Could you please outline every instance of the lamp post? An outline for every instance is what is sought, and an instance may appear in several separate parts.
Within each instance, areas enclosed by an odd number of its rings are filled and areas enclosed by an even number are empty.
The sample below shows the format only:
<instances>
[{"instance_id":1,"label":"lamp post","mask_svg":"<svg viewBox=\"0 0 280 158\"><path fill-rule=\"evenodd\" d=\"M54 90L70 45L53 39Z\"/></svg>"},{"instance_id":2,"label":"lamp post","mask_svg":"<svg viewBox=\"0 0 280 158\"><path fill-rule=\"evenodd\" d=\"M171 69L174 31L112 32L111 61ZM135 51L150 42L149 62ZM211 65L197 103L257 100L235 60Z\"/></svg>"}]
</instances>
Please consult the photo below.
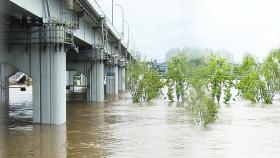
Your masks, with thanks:
<instances>
[{"instance_id":1,"label":"lamp post","mask_svg":"<svg viewBox=\"0 0 280 158\"><path fill-rule=\"evenodd\" d=\"M122 40L124 40L124 11L123 7L119 4L116 4L116 7L117 5L120 9L121 7L122 13Z\"/></svg>"}]
</instances>

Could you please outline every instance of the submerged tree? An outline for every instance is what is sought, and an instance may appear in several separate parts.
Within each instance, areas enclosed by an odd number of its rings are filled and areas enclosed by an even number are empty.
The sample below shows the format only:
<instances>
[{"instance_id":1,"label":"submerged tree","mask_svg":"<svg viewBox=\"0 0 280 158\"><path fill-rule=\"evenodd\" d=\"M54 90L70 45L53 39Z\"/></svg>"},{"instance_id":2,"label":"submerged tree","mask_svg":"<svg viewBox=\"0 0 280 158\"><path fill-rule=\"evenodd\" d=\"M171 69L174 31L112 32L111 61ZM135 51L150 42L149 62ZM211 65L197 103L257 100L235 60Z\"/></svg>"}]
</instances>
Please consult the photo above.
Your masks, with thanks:
<instances>
[{"instance_id":1,"label":"submerged tree","mask_svg":"<svg viewBox=\"0 0 280 158\"><path fill-rule=\"evenodd\" d=\"M235 68L235 72L239 79L240 79L236 86L239 92L239 95L245 99L249 100L254 103L258 102L262 102L267 104L271 104L274 97L280 90L280 50L272 50L270 54L267 57L262 64L258 64L253 56L249 55L245 56L241 65L241 66Z\"/></svg>"},{"instance_id":2,"label":"submerged tree","mask_svg":"<svg viewBox=\"0 0 280 158\"><path fill-rule=\"evenodd\" d=\"M179 55L172 58L171 59L167 64L168 70L165 77L166 77L166 85L168 88L168 96L169 100L173 101L173 96L174 88L177 96L177 100L181 99L179 98L184 98L185 94L185 90L187 87L187 80L189 67L187 58L183 55Z\"/></svg>"},{"instance_id":3,"label":"submerged tree","mask_svg":"<svg viewBox=\"0 0 280 158\"><path fill-rule=\"evenodd\" d=\"M236 87L238 90L240 96L241 96L245 99L249 100L254 103L262 101L262 102L266 102L265 100L267 93L264 80L261 80L261 73L260 64L257 64L257 63L254 57L250 55L246 55L243 60L242 64L239 68L239 77L240 81L238 82Z\"/></svg>"},{"instance_id":4,"label":"submerged tree","mask_svg":"<svg viewBox=\"0 0 280 158\"><path fill-rule=\"evenodd\" d=\"M149 101L157 97L161 94L161 90L163 86L163 84L160 80L159 73L155 70L151 68L146 68L143 74L143 82L142 80L143 88L143 94L142 99L145 101Z\"/></svg>"},{"instance_id":5,"label":"submerged tree","mask_svg":"<svg viewBox=\"0 0 280 158\"><path fill-rule=\"evenodd\" d=\"M264 79L264 81L261 86L262 87L261 90L262 98L265 103L272 103L273 98L280 90L280 50L272 50L271 52L265 60L262 66L261 72Z\"/></svg>"},{"instance_id":6,"label":"submerged tree","mask_svg":"<svg viewBox=\"0 0 280 158\"><path fill-rule=\"evenodd\" d=\"M237 84L237 86L236 86L239 92L239 96L240 95L245 99L252 101L254 103L259 101L260 99L260 86L261 80L260 80L258 68L257 63L254 57L250 55L246 55L243 60L238 72L239 72L239 76L240 80Z\"/></svg>"},{"instance_id":7,"label":"submerged tree","mask_svg":"<svg viewBox=\"0 0 280 158\"><path fill-rule=\"evenodd\" d=\"M160 95L161 89L163 85L158 74L158 72L147 66L146 63L132 63L134 64L129 64L127 67L126 78L126 82L127 88L132 96L132 98L133 102L148 101L155 98Z\"/></svg>"},{"instance_id":8,"label":"submerged tree","mask_svg":"<svg viewBox=\"0 0 280 158\"><path fill-rule=\"evenodd\" d=\"M174 88L175 90L179 101L180 97L183 101L182 103L189 111L193 117L194 122L201 125L206 126L210 123L214 122L217 118L218 108L213 99L206 93L207 87L207 76L205 72L207 71L205 63L203 59L188 59L183 55L179 55L172 58L168 63L168 71L166 75L166 85L168 88L168 96L171 101L173 101Z\"/></svg>"},{"instance_id":9,"label":"submerged tree","mask_svg":"<svg viewBox=\"0 0 280 158\"><path fill-rule=\"evenodd\" d=\"M188 95L186 95L186 99L185 105L190 112L193 118L194 123L199 125L203 125L204 127L214 122L218 119L218 107L214 100L209 94L207 91L207 81L205 77L205 70L206 70L204 65L201 65L197 67L192 67L192 72L189 80L189 84Z\"/></svg>"},{"instance_id":10,"label":"submerged tree","mask_svg":"<svg viewBox=\"0 0 280 158\"><path fill-rule=\"evenodd\" d=\"M207 125L215 122L218 118L218 107L217 105L212 98L205 94L205 92L198 89L194 89L191 91L193 91L192 95L189 97L188 108L190 111L193 118L194 123L200 125L207 126Z\"/></svg>"},{"instance_id":11,"label":"submerged tree","mask_svg":"<svg viewBox=\"0 0 280 158\"><path fill-rule=\"evenodd\" d=\"M128 90L132 96L133 103L134 102L139 102L142 96L142 80L143 76L142 72L144 71L144 66L140 63L136 63L134 64L132 63L127 66L126 75L126 86Z\"/></svg>"},{"instance_id":12,"label":"submerged tree","mask_svg":"<svg viewBox=\"0 0 280 158\"><path fill-rule=\"evenodd\" d=\"M234 85L233 80L234 80L233 69L232 65L228 63L227 63L225 59L217 56L212 55L210 58L209 62L207 64L206 71L205 71L208 82L207 84L209 84L210 88L211 97L219 102L220 102L221 95L223 90L224 90L224 102L226 103L230 100L232 95L231 93L231 89Z\"/></svg>"}]
</instances>

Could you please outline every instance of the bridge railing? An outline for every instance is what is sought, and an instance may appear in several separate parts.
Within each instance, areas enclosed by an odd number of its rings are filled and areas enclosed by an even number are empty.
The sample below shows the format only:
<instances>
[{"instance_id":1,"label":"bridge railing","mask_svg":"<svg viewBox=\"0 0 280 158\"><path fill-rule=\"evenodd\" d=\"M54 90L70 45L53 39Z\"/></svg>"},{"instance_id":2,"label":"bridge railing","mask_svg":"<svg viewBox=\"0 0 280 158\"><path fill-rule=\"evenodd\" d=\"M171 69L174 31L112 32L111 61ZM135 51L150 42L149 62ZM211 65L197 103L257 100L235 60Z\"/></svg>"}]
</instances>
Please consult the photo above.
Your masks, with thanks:
<instances>
[{"instance_id":1,"label":"bridge railing","mask_svg":"<svg viewBox=\"0 0 280 158\"><path fill-rule=\"evenodd\" d=\"M121 39L121 41L121 43L125 46L127 46L125 41L124 40L123 38L122 40L121 37L119 30L118 32L117 30L114 26L110 20L106 15L104 11L103 11L101 7L96 0L84 0L89 3L88 4L92 5L90 7L98 14L100 15L98 16L105 18L106 20L106 24L108 28L116 37L116 38Z\"/></svg>"},{"instance_id":2,"label":"bridge railing","mask_svg":"<svg viewBox=\"0 0 280 158\"><path fill-rule=\"evenodd\" d=\"M105 15L104 12L101 7L97 2L96 0L88 0L89 4L93 5L92 6L95 10L100 16L104 16Z\"/></svg>"},{"instance_id":3,"label":"bridge railing","mask_svg":"<svg viewBox=\"0 0 280 158\"><path fill-rule=\"evenodd\" d=\"M119 33L116 28L115 28L111 22L108 18L109 17L105 16L106 17L106 21L108 21L107 24L107 25L109 28L113 33L113 35L114 33L119 40L120 38L120 37Z\"/></svg>"},{"instance_id":4,"label":"bridge railing","mask_svg":"<svg viewBox=\"0 0 280 158\"><path fill-rule=\"evenodd\" d=\"M96 0L89 0L89 1L92 6L100 16L106 18L106 23L108 27L115 36L119 39L120 39L120 35L116 28L114 26L111 21L106 15L104 11L103 11L101 7Z\"/></svg>"}]
</instances>

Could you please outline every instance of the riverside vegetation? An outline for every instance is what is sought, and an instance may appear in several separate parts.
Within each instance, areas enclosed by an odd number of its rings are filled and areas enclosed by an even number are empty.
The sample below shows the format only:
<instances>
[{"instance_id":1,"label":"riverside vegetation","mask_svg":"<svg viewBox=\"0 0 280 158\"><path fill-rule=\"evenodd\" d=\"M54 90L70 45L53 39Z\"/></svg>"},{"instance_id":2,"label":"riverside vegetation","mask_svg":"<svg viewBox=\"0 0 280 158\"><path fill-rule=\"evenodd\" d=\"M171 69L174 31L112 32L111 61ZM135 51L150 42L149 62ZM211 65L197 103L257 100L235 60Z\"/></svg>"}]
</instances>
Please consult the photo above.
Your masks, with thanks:
<instances>
[{"instance_id":1,"label":"riverside vegetation","mask_svg":"<svg viewBox=\"0 0 280 158\"><path fill-rule=\"evenodd\" d=\"M272 104L274 96L280 91L280 50L272 50L262 63L258 63L256 59L251 55L245 55L241 64L237 65L230 63L225 59L216 55L212 55L206 58L194 59L188 58L183 54L172 57L167 63L167 70L164 82L161 81L157 71L150 67L145 63L136 63L128 65L127 70L127 76L126 81L128 89L132 96L133 102L148 101L161 95L161 89L165 86L168 90L167 95L169 100L172 102L176 99L178 101L189 111L195 124L206 126L211 123L215 122L218 118L218 111L221 100L226 104L230 101L235 101L235 97L240 97L253 103L260 102L268 104ZM235 89L238 91L237 95L233 96L232 90Z\"/></svg>"}]
</instances>

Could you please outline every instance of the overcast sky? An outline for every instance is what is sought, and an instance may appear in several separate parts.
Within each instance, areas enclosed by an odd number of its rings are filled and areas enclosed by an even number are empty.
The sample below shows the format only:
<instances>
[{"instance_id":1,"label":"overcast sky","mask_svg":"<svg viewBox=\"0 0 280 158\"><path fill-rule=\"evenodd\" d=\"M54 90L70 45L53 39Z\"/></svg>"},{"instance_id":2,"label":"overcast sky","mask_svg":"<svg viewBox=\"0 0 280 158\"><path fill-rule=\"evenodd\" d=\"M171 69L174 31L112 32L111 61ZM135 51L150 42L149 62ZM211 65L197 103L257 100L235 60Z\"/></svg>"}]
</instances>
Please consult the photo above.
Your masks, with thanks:
<instances>
[{"instance_id":1,"label":"overcast sky","mask_svg":"<svg viewBox=\"0 0 280 158\"><path fill-rule=\"evenodd\" d=\"M236 61L241 59L243 55L247 52L254 54L259 58L263 57L273 48L278 48L280 44L280 0L171 0L113 0L122 5L125 11L125 18L130 25L132 37L136 44L138 49L148 59L153 58L161 61L165 61L165 54L171 47L195 47L219 49L225 48L233 53ZM97 0L104 10L111 20L111 0ZM121 11L119 7L114 7L115 10L114 23L117 29L121 31Z\"/></svg>"}]
</instances>

